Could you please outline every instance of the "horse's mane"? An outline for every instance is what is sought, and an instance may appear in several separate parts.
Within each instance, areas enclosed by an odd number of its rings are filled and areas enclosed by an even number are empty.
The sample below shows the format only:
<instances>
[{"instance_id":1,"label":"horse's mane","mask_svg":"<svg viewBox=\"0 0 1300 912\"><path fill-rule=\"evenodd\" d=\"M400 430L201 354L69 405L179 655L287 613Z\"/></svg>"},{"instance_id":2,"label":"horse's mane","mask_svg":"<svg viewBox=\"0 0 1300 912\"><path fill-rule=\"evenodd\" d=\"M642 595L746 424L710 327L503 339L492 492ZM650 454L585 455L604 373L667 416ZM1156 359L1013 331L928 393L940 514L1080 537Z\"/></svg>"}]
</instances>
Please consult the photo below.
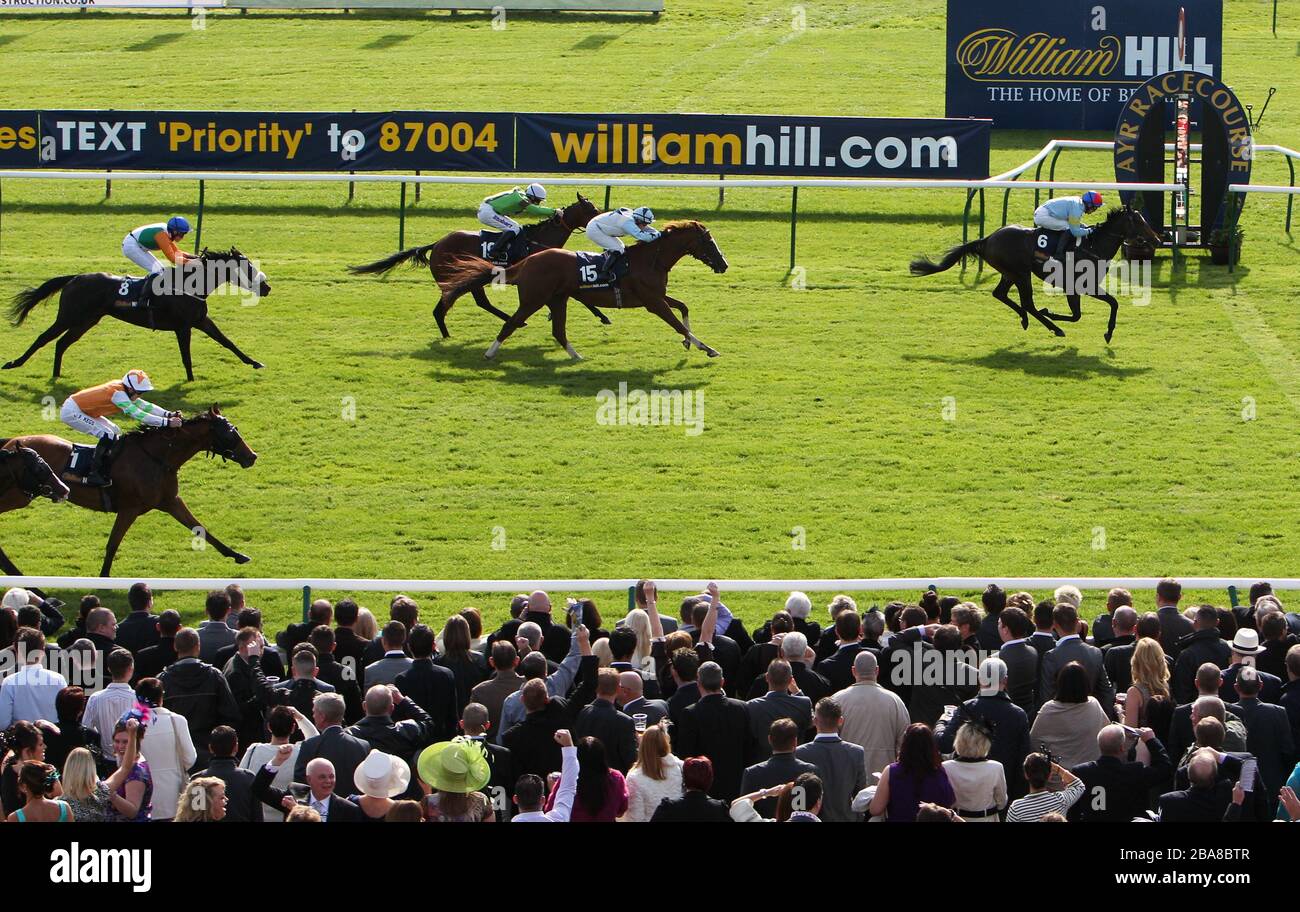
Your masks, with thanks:
<instances>
[{"instance_id":1,"label":"horse's mane","mask_svg":"<svg viewBox=\"0 0 1300 912\"><path fill-rule=\"evenodd\" d=\"M201 420L210 420L217 417L210 409L184 418L181 428L175 428L165 425L160 426L144 425L126 433L122 437L132 437L141 438L162 432L169 431L173 432L181 429L186 425Z\"/></svg>"},{"instance_id":2,"label":"horse's mane","mask_svg":"<svg viewBox=\"0 0 1300 912\"><path fill-rule=\"evenodd\" d=\"M703 224L696 220L679 220L667 223L663 228L661 232L666 233L678 230L682 230L692 228L700 230L705 230Z\"/></svg>"},{"instance_id":3,"label":"horse's mane","mask_svg":"<svg viewBox=\"0 0 1300 912\"><path fill-rule=\"evenodd\" d=\"M243 255L233 246L227 251L215 250L215 251L205 248L200 255L200 258L206 261L232 259L237 259Z\"/></svg>"},{"instance_id":4,"label":"horse's mane","mask_svg":"<svg viewBox=\"0 0 1300 912\"><path fill-rule=\"evenodd\" d=\"M1111 226L1113 222L1120 218L1126 210L1122 207L1111 207L1106 213L1100 227L1106 227Z\"/></svg>"}]
</instances>

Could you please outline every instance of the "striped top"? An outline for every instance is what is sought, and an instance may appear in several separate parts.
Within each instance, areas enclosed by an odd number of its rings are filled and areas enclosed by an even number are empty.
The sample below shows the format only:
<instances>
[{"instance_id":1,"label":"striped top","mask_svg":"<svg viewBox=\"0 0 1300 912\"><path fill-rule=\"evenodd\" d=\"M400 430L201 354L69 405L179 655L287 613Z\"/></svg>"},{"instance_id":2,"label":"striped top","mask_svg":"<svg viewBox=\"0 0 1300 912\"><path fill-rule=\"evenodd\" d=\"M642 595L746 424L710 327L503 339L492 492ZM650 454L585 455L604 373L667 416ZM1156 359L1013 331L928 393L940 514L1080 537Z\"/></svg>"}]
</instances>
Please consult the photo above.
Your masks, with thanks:
<instances>
[{"instance_id":1,"label":"striped top","mask_svg":"<svg viewBox=\"0 0 1300 912\"><path fill-rule=\"evenodd\" d=\"M1066 814L1069 809L1084 794L1085 786L1082 780L1076 779L1060 792L1046 791L1033 793L1012 802L1006 818L1006 822L1039 822L1042 817L1050 813Z\"/></svg>"}]
</instances>

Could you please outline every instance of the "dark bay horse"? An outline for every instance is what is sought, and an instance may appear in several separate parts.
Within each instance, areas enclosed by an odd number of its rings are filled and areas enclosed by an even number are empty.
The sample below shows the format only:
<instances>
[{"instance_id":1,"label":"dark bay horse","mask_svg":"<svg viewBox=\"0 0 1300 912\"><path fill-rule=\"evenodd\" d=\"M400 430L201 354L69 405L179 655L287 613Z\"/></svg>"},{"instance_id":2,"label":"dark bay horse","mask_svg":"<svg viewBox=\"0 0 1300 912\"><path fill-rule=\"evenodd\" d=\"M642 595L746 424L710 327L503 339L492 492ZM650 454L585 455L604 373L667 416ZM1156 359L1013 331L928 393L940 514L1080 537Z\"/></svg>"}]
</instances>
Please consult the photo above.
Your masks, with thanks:
<instances>
[{"instance_id":1,"label":"dark bay horse","mask_svg":"<svg viewBox=\"0 0 1300 912\"><path fill-rule=\"evenodd\" d=\"M197 261L183 267L167 269L155 279L158 287L150 306L137 308L118 306L123 277L102 273L59 276L17 294L8 312L14 326L21 325L38 304L60 292L58 312L54 323L44 331L20 357L4 364L2 369L20 368L36 351L57 338L52 378L60 377L63 354L106 315L143 328L175 332L188 381L194 380L190 348L192 330L199 330L235 354L242 362L260 370L264 365L248 357L219 330L208 314L208 296L222 285L230 284L261 297L271 293L265 275L246 256L233 247L227 252L210 252L205 249Z\"/></svg>"},{"instance_id":2,"label":"dark bay horse","mask_svg":"<svg viewBox=\"0 0 1300 912\"><path fill-rule=\"evenodd\" d=\"M1160 238L1148 224L1140 211L1127 205L1109 211L1100 225L1076 248L1067 252L1065 265L1053 260L1041 261L1036 257L1033 240L1036 229L1012 225L1003 227L988 236L952 248L936 263L921 255L909 264L912 276L926 276L949 269L966 256L976 255L1002 275L992 295L1008 306L1021 318L1022 329L1028 329L1028 320L1031 315L1057 336L1064 336L1064 331L1053 321L1078 322L1080 318L1080 294L1086 294L1109 304L1110 314L1104 341L1111 342L1118 313L1118 301L1105 290L1105 271L1123 243L1144 240L1159 244ZM1031 277L1043 279L1064 288L1071 312L1068 316L1034 308ZM1018 289L1019 305L1006 294L1013 284Z\"/></svg>"},{"instance_id":3,"label":"dark bay horse","mask_svg":"<svg viewBox=\"0 0 1300 912\"><path fill-rule=\"evenodd\" d=\"M720 353L698 339L690 330L687 305L666 295L669 271L686 255L693 256L718 273L724 273L729 265L707 228L697 221L683 221L667 224L659 238L627 248L627 271L616 288L581 289L577 257L572 251L557 249L539 251L510 267L502 275L506 283L517 286L520 303L484 356L493 359L503 342L533 314L544 306L550 308L553 337L575 361L582 359L566 336L566 307L570 297L588 306L623 308L645 307L682 335L685 349L694 345L714 358ZM484 260L472 258L460 261L443 283L444 296L452 300L478 285L493 281L498 269ZM681 320L672 312L674 308L682 313Z\"/></svg>"},{"instance_id":4,"label":"dark bay horse","mask_svg":"<svg viewBox=\"0 0 1300 912\"><path fill-rule=\"evenodd\" d=\"M63 502L70 494L69 488L35 451L26 447L17 447L10 449L0 449L0 512L24 506L39 497L45 497L57 503ZM0 547L0 571L7 575L19 575L18 571Z\"/></svg>"},{"instance_id":5,"label":"dark bay horse","mask_svg":"<svg viewBox=\"0 0 1300 912\"><path fill-rule=\"evenodd\" d=\"M185 420L179 428L146 428L123 435L111 467L112 486L105 489L89 487L71 478L69 499L78 506L95 511L116 513L116 519L109 537L100 575L109 576L116 551L136 518L154 509L166 512L225 556L242 565L251 559L225 545L198 522L178 493L178 471L201 451L232 460L245 469L251 467L258 458L216 405L206 412ZM52 435L34 435L0 441L0 452L29 448L39 455L57 475L63 475L74 451L71 442ZM33 500L20 490L0 494L0 514L26 506ZM0 552L1 565L10 575L20 575L16 567ZM104 504L105 492L111 503Z\"/></svg>"},{"instance_id":6,"label":"dark bay horse","mask_svg":"<svg viewBox=\"0 0 1300 912\"><path fill-rule=\"evenodd\" d=\"M461 230L452 232L435 243L398 252L373 263L348 268L351 273L360 275L385 274L401 264L427 266L436 282L441 283L458 261L473 257L483 258L486 252L478 231ZM591 201L579 193L575 203L557 210L553 216L541 222L523 227L522 237L526 243L526 255L545 249L565 247L573 231L583 228L599 211ZM505 321L509 316L490 303L482 285L468 289L478 307ZM432 312L443 338L450 337L445 321L454 301L443 295ZM591 312L605 324L611 323L603 313L589 305ZM511 264L523 258L510 259Z\"/></svg>"}]
</instances>

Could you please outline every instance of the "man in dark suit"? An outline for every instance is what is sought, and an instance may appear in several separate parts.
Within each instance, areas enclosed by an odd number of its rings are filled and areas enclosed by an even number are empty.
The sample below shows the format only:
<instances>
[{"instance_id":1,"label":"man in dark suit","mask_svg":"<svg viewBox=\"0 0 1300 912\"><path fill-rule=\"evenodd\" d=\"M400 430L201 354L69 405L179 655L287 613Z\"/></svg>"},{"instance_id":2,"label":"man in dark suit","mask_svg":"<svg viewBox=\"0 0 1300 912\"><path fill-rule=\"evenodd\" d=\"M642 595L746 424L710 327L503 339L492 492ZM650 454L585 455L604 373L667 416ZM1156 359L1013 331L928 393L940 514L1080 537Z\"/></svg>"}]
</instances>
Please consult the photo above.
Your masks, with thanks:
<instances>
[{"instance_id":1,"label":"man in dark suit","mask_svg":"<svg viewBox=\"0 0 1300 912\"><path fill-rule=\"evenodd\" d=\"M678 798L664 798L651 817L650 823L733 823L728 802L711 798L708 793L712 787L714 778L712 764L708 757L687 757L683 764L683 795Z\"/></svg>"},{"instance_id":2,"label":"man in dark suit","mask_svg":"<svg viewBox=\"0 0 1300 912\"><path fill-rule=\"evenodd\" d=\"M343 598L334 606L334 619L337 626L334 631L335 649L334 655L337 662L344 667L350 666L355 680L360 682L363 669L362 659L368 641L356 635L353 628L357 621L359 613L359 607L355 601L350 598Z\"/></svg>"},{"instance_id":3,"label":"man in dark suit","mask_svg":"<svg viewBox=\"0 0 1300 912\"><path fill-rule=\"evenodd\" d=\"M399 594L391 600L389 610L390 622L397 621L401 623L404 630L409 633L418 623L419 608L416 602L407 596ZM385 658L390 648L385 644L382 628L380 634L366 644L362 654L361 665L363 687L368 687L365 683L364 670L369 666ZM409 644L404 635L400 647L404 656L410 657Z\"/></svg>"},{"instance_id":4,"label":"man in dark suit","mask_svg":"<svg viewBox=\"0 0 1300 912\"><path fill-rule=\"evenodd\" d=\"M843 713L838 701L831 697L825 697L815 705L814 718L817 734L813 741L799 746L795 752L796 758L814 765L823 784L823 797L820 817L827 822L861 822L862 815L852 811L852 800L866 785L866 765L864 749L859 745L844 741L840 737L839 732L843 722Z\"/></svg>"},{"instance_id":5,"label":"man in dark suit","mask_svg":"<svg viewBox=\"0 0 1300 912\"><path fill-rule=\"evenodd\" d=\"M903 630L891 638L879 657L879 683L899 696L911 711L914 683L923 680L922 670L928 663L928 654L933 652L934 647L926 638L927 615L919 606L909 606L902 611L899 617ZM824 795L824 807L831 802L828 790Z\"/></svg>"},{"instance_id":6,"label":"man in dark suit","mask_svg":"<svg viewBox=\"0 0 1300 912\"><path fill-rule=\"evenodd\" d=\"M723 670L724 678L729 682L738 682L743 653L735 640L718 631L713 634L711 644L713 651L713 659ZM689 632L698 644L705 619L709 609L707 596L699 596L694 599L692 610L693 625ZM735 696L735 683L729 683L727 690L728 695ZM715 779L718 771L715 765Z\"/></svg>"},{"instance_id":7,"label":"man in dark suit","mask_svg":"<svg viewBox=\"0 0 1300 912\"><path fill-rule=\"evenodd\" d=\"M424 709L393 685L376 685L367 691L363 701L365 717L347 730L354 737L369 742L371 747L413 762L416 755L422 748L433 742L434 722Z\"/></svg>"},{"instance_id":8,"label":"man in dark suit","mask_svg":"<svg viewBox=\"0 0 1300 912\"><path fill-rule=\"evenodd\" d=\"M997 655L1006 664L1008 677L1007 693L1011 701L1032 718L1036 711L1036 697L1041 659L1041 653L1028 642L1033 632L1033 623L1021 608L1011 607L1003 610L998 616L998 631L1003 643Z\"/></svg>"},{"instance_id":9,"label":"man in dark suit","mask_svg":"<svg viewBox=\"0 0 1300 912\"><path fill-rule=\"evenodd\" d=\"M285 652L287 656L292 656L295 647L308 640L311 632L316 626L324 625L328 626L331 622L333 614L333 607L327 599L317 599L309 607L307 621L292 623L283 631L276 635L276 645Z\"/></svg>"},{"instance_id":10,"label":"man in dark suit","mask_svg":"<svg viewBox=\"0 0 1300 912\"><path fill-rule=\"evenodd\" d=\"M619 672L619 687L615 702L625 714L634 718L638 714L645 714L647 727L653 726L668 715L669 709L667 702L660 699L647 699L643 694L642 688L646 682L646 677L637 671L628 671Z\"/></svg>"},{"instance_id":11,"label":"man in dark suit","mask_svg":"<svg viewBox=\"0 0 1300 912\"><path fill-rule=\"evenodd\" d=\"M1037 699L1040 707L1055 696L1057 677L1061 669L1071 662L1081 662L1088 674L1091 691L1109 717L1114 718L1115 695L1113 686L1103 667L1103 656L1101 650L1084 642L1079 636L1077 609L1067 603L1061 603L1053 610L1053 628L1057 636L1056 646L1044 655L1039 678L1039 691Z\"/></svg>"},{"instance_id":12,"label":"man in dark suit","mask_svg":"<svg viewBox=\"0 0 1300 912\"><path fill-rule=\"evenodd\" d=\"M1179 705L1191 702L1196 696L1195 678L1201 665L1211 663L1223 670L1231 664L1231 650L1229 645L1220 638L1218 627L1218 612L1213 606L1203 605L1197 609L1193 630L1180 640L1171 683L1171 693Z\"/></svg>"},{"instance_id":13,"label":"man in dark suit","mask_svg":"<svg viewBox=\"0 0 1300 912\"><path fill-rule=\"evenodd\" d=\"M1050 599L1045 599L1035 604L1033 618L1034 630L1027 642L1040 653L1040 657L1055 647L1056 638L1053 628L1053 613L1055 609L1055 603Z\"/></svg>"},{"instance_id":14,"label":"man in dark suit","mask_svg":"<svg viewBox=\"0 0 1300 912\"><path fill-rule=\"evenodd\" d=\"M236 619L237 626L233 629L237 632L247 627L254 628L262 640L263 648L260 655L260 660L263 673L269 677L286 678L286 669L276 649L268 647L261 630L262 623L260 610L253 608L242 608ZM213 665L224 672L228 670L228 665L238 650L238 643L232 643L217 650Z\"/></svg>"},{"instance_id":15,"label":"man in dark suit","mask_svg":"<svg viewBox=\"0 0 1300 912\"><path fill-rule=\"evenodd\" d=\"M196 775L221 779L225 784L225 794L227 801L225 820L232 822L263 822L262 807L253 791L254 774L247 770L239 768L237 759L239 746L236 732L232 727L222 725L212 730L209 742L211 755L208 767Z\"/></svg>"},{"instance_id":16,"label":"man in dark suit","mask_svg":"<svg viewBox=\"0 0 1300 912\"><path fill-rule=\"evenodd\" d=\"M1190 788L1163 794L1158 801L1160 822L1187 823L1212 823L1239 819L1241 808L1239 793L1234 794L1234 782L1218 777L1218 765L1214 751L1202 748L1194 754L1187 770Z\"/></svg>"},{"instance_id":17,"label":"man in dark suit","mask_svg":"<svg viewBox=\"0 0 1300 912\"><path fill-rule=\"evenodd\" d=\"M854 682L853 671L853 661L858 653L865 650L872 651L879 660L880 653L878 649L872 650L862 642L862 627L861 620L855 611L845 610L838 615L835 626L835 632L838 645L833 653L815 666L815 670L828 680L834 693L851 686Z\"/></svg>"},{"instance_id":18,"label":"man in dark suit","mask_svg":"<svg viewBox=\"0 0 1300 912\"><path fill-rule=\"evenodd\" d=\"M799 727L789 718L779 718L771 723L766 738L769 754L768 759L746 768L741 781L740 792L746 794L792 782L802 773L818 773L814 765L798 759L795 755L800 733ZM755 808L763 817L771 818L775 817L776 798L765 798L755 802Z\"/></svg>"},{"instance_id":19,"label":"man in dark suit","mask_svg":"<svg viewBox=\"0 0 1300 912\"><path fill-rule=\"evenodd\" d=\"M626 775L637 758L638 743L633 718L618 709L615 703L619 689L620 673L611 668L602 668L597 672L595 699L579 712L571 730L574 739L589 737L596 737L604 747L608 766Z\"/></svg>"},{"instance_id":20,"label":"man in dark suit","mask_svg":"<svg viewBox=\"0 0 1300 912\"><path fill-rule=\"evenodd\" d=\"M1230 647L1232 664L1223 669L1219 696L1227 703L1235 702L1237 695L1235 688L1238 674L1248 662L1255 671L1259 687L1258 697L1263 703L1276 704L1281 696L1282 680L1273 674L1265 672L1258 667L1258 657L1265 652L1265 647L1259 644L1258 633L1250 629L1238 629Z\"/></svg>"},{"instance_id":21,"label":"man in dark suit","mask_svg":"<svg viewBox=\"0 0 1300 912\"><path fill-rule=\"evenodd\" d=\"M503 733L501 742L511 753L514 773L517 777L529 774L539 776L544 782L551 772L560 771L562 764L562 751L554 736L557 731L568 728L570 717L567 702L561 697L550 697L545 680L534 678L525 683L520 692L521 700L526 713L525 718Z\"/></svg>"},{"instance_id":22,"label":"man in dark suit","mask_svg":"<svg viewBox=\"0 0 1300 912\"><path fill-rule=\"evenodd\" d=\"M957 730L968 720L979 723L993 733L988 758L1002 764L1010 799L1015 799L1026 794L1028 787L1023 771L1024 762L1031 750L1029 718L1024 709L1013 702L1009 694L1010 678L1005 661L998 657L990 657L981 663L979 674L981 685L980 695L959 705L949 720L941 719L935 730L939 750L944 753L953 752ZM1002 614L1018 610L1008 607Z\"/></svg>"},{"instance_id":23,"label":"man in dark suit","mask_svg":"<svg viewBox=\"0 0 1300 912\"><path fill-rule=\"evenodd\" d=\"M128 593L130 612L117 626L115 641L117 645L129 650L134 656L145 648L158 643L157 616L152 614L153 600L150 588L144 583L137 583L132 585Z\"/></svg>"},{"instance_id":24,"label":"man in dark suit","mask_svg":"<svg viewBox=\"0 0 1300 912\"><path fill-rule=\"evenodd\" d=\"M1224 742L1213 746L1226 751L1244 753L1247 749L1247 735L1245 726L1241 719L1229 709L1217 695L1218 669L1210 664L1205 664L1197 677L1201 695L1191 703L1176 707L1170 720L1169 751L1176 768L1184 764L1190 748L1196 744L1195 727L1203 718L1214 717L1224 728Z\"/></svg>"},{"instance_id":25,"label":"man in dark suit","mask_svg":"<svg viewBox=\"0 0 1300 912\"><path fill-rule=\"evenodd\" d=\"M1146 744L1152 762L1148 765L1129 759L1128 735L1124 727L1118 724L1104 726L1097 736L1100 759L1078 765L1070 771L1085 783L1085 795L1071 807L1070 817L1084 822L1127 822L1144 815L1148 808L1151 789L1169 780L1173 772L1173 765L1165 748L1149 728L1141 729L1140 740Z\"/></svg>"},{"instance_id":26,"label":"man in dark suit","mask_svg":"<svg viewBox=\"0 0 1300 912\"><path fill-rule=\"evenodd\" d=\"M1290 633L1284 615L1277 611L1268 611L1263 614L1259 623L1262 651L1256 658L1256 666L1259 670L1273 675L1283 682L1288 680L1286 668L1286 656L1290 648L1300 643L1300 638ZM119 643L121 637L119 624Z\"/></svg>"},{"instance_id":27,"label":"man in dark suit","mask_svg":"<svg viewBox=\"0 0 1300 912\"><path fill-rule=\"evenodd\" d=\"M1286 782L1295 765L1296 749L1288 716L1284 707L1261 702L1261 675L1252 665L1241 666L1235 682L1235 689L1240 699L1229 708L1242 719L1247 728L1247 750L1257 758L1259 778L1269 803L1270 816L1275 809L1277 793Z\"/></svg>"},{"instance_id":28,"label":"man in dark suit","mask_svg":"<svg viewBox=\"0 0 1300 912\"><path fill-rule=\"evenodd\" d=\"M1006 608L1007 598L1005 590L995 584L989 584L981 597L982 606L985 613L976 635L981 650L992 651L999 649L1001 644L999 629L999 615Z\"/></svg>"},{"instance_id":29,"label":"man in dark suit","mask_svg":"<svg viewBox=\"0 0 1300 912\"><path fill-rule=\"evenodd\" d=\"M174 638L182 626L180 614L172 609L160 613L156 625L159 638L155 645L146 647L136 655L133 683L148 677L158 677L164 669L176 661L178 657L175 649Z\"/></svg>"},{"instance_id":30,"label":"man in dark suit","mask_svg":"<svg viewBox=\"0 0 1300 912\"><path fill-rule=\"evenodd\" d=\"M1180 640L1193 632L1193 624L1184 617L1179 610L1178 606L1182 593L1181 584L1175 580L1166 578L1157 584L1155 595L1157 611L1161 626L1160 643L1166 654L1176 659L1181 649Z\"/></svg>"},{"instance_id":31,"label":"man in dark suit","mask_svg":"<svg viewBox=\"0 0 1300 912\"><path fill-rule=\"evenodd\" d=\"M510 800L517 778L514 774L511 754L508 749L491 741L487 736L490 725L490 715L486 707L478 703L470 703L466 707L461 720L461 727L464 737L479 744L486 755L491 772L489 782L481 791L487 796L495 812L497 822L509 821L512 804Z\"/></svg>"},{"instance_id":32,"label":"man in dark suit","mask_svg":"<svg viewBox=\"0 0 1300 912\"><path fill-rule=\"evenodd\" d=\"M680 725L683 713L700 698L700 690L696 681L699 665L699 658L693 651L682 648L669 657L671 676L677 687L667 701L670 721L675 725Z\"/></svg>"},{"instance_id":33,"label":"man in dark suit","mask_svg":"<svg viewBox=\"0 0 1300 912\"><path fill-rule=\"evenodd\" d=\"M371 748L369 742L346 732L342 727L345 714L345 702L340 694L326 694L316 696L312 706L313 721L320 734L303 741L296 760L293 779L297 782L307 782L307 764L316 757L330 761L331 771L337 775L337 780L345 790L354 788L355 769L364 761Z\"/></svg>"},{"instance_id":34,"label":"man in dark suit","mask_svg":"<svg viewBox=\"0 0 1300 912\"><path fill-rule=\"evenodd\" d=\"M786 661L779 659L769 665L765 678L768 684L768 691L764 696L745 702L752 739L759 757L766 758L769 750L768 737L773 723L781 719L791 720L796 726L800 741L808 741L808 733L812 726L812 702L796 690L792 692L792 669ZM742 794L751 790L743 789Z\"/></svg>"},{"instance_id":35,"label":"man in dark suit","mask_svg":"<svg viewBox=\"0 0 1300 912\"><path fill-rule=\"evenodd\" d=\"M432 657L435 647L435 636L431 628L418 623L410 632L407 641L413 661L406 670L397 675L394 682L400 691L425 710L434 721L431 743L452 739L457 729L457 711L459 700L455 676L450 669L434 663ZM463 698L468 702L470 696L466 693Z\"/></svg>"},{"instance_id":36,"label":"man in dark suit","mask_svg":"<svg viewBox=\"0 0 1300 912\"><path fill-rule=\"evenodd\" d=\"M294 782L303 782L309 787L309 794L301 803L316 810L324 822L363 822L366 818L360 807L337 794L336 790L353 788L353 774L345 781L337 774L332 762L321 755L306 762L302 778L295 774ZM286 744L279 747L275 756L269 763L258 770L252 784L252 793L263 803L287 813L298 804L289 791L275 788L272 783L279 769L292 755L292 745ZM300 749L299 760L301 764L303 754Z\"/></svg>"},{"instance_id":37,"label":"man in dark suit","mask_svg":"<svg viewBox=\"0 0 1300 912\"><path fill-rule=\"evenodd\" d=\"M552 606L549 596L543 591L538 590L529 595L527 607L520 617L521 624L531 621L537 623L542 631L542 640L540 649L550 662L562 662L569 651L571 634L570 628L552 621Z\"/></svg>"},{"instance_id":38,"label":"man in dark suit","mask_svg":"<svg viewBox=\"0 0 1300 912\"><path fill-rule=\"evenodd\" d=\"M1112 588L1107 595L1106 612L1094 619L1092 626L1092 633L1093 645L1103 649L1117 638L1114 622L1114 616L1120 607L1127 607L1132 608L1133 603L1131 594L1124 588Z\"/></svg>"},{"instance_id":39,"label":"man in dark suit","mask_svg":"<svg viewBox=\"0 0 1300 912\"><path fill-rule=\"evenodd\" d=\"M313 630L308 641L317 651L317 679L331 686L343 697L345 705L344 723L348 725L354 724L364 715L360 683L353 668L342 664L336 658L336 649L335 632L327 626L322 625Z\"/></svg>"},{"instance_id":40,"label":"man in dark suit","mask_svg":"<svg viewBox=\"0 0 1300 912\"><path fill-rule=\"evenodd\" d=\"M1138 616L1135 609L1120 605L1110 617L1111 637L1103 648L1103 665L1117 693L1126 692L1132 681L1131 670L1131 659L1135 650Z\"/></svg>"},{"instance_id":41,"label":"man in dark suit","mask_svg":"<svg viewBox=\"0 0 1300 912\"><path fill-rule=\"evenodd\" d=\"M1288 653L1286 660L1287 682L1283 685L1279 703L1287 712L1292 729L1294 742L1300 750L1300 682L1300 657L1300 648L1292 648Z\"/></svg>"},{"instance_id":42,"label":"man in dark suit","mask_svg":"<svg viewBox=\"0 0 1300 912\"><path fill-rule=\"evenodd\" d=\"M779 641L785 634L793 631L793 619L783 611L777 613L768 624L773 638L757 644L743 655L737 685L740 692L747 695L758 679L762 677L770 663L780 655ZM817 659L825 658L820 649L826 648L826 656L835 650L835 645L832 626L831 634L819 640Z\"/></svg>"},{"instance_id":43,"label":"man in dark suit","mask_svg":"<svg viewBox=\"0 0 1300 912\"><path fill-rule=\"evenodd\" d=\"M647 699L656 700L660 697L659 685L656 676L647 673L643 668L635 666L632 661L637 645L637 634L625 626L615 628L610 634L608 639L612 660L609 667L621 673L629 671L638 673L643 679L642 693Z\"/></svg>"},{"instance_id":44,"label":"man in dark suit","mask_svg":"<svg viewBox=\"0 0 1300 912\"><path fill-rule=\"evenodd\" d=\"M818 700L833 693L830 682L813 667L814 653L805 636L797 630L782 636L778 655L790 664L794 680L800 692L809 698L815 707ZM747 699L754 699L763 696L768 690L766 676L761 676L754 681L746 695Z\"/></svg>"},{"instance_id":45,"label":"man in dark suit","mask_svg":"<svg viewBox=\"0 0 1300 912\"><path fill-rule=\"evenodd\" d=\"M745 769L756 757L756 745L750 729L748 714L744 702L727 697L724 692L725 682L722 669L716 662L709 662L699 667L697 680L701 695L698 701L683 712L675 739L677 749L682 756L707 756L713 761L714 781L709 793L712 797L730 802L740 795L740 783Z\"/></svg>"}]
</instances>

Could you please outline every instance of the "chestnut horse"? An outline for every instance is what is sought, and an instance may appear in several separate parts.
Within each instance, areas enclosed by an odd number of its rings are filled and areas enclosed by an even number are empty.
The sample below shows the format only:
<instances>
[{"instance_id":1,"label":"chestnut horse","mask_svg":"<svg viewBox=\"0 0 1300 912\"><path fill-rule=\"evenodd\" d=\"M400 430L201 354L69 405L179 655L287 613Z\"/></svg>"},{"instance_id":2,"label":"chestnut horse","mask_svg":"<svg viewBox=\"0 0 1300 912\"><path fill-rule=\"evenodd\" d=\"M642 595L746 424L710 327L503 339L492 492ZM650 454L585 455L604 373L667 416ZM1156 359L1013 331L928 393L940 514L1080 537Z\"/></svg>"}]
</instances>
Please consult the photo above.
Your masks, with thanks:
<instances>
[{"instance_id":1,"label":"chestnut horse","mask_svg":"<svg viewBox=\"0 0 1300 912\"><path fill-rule=\"evenodd\" d=\"M729 264L706 227L697 221L684 221L667 224L659 238L627 248L627 272L615 287L582 288L577 257L571 250L549 249L530 255L500 274L506 283L517 286L520 304L515 314L509 318L484 356L493 359L503 342L533 314L544 306L550 309L553 338L575 360L582 360L566 336L566 307L571 297L590 307L646 308L683 336L682 342L687 351L693 345L715 358L720 353L698 339L690 330L687 305L666 295L669 271L686 255L693 256L718 273L725 272ZM460 260L443 282L444 297L452 301L470 289L496 279L499 268L477 257ZM681 312L682 320L672 313L673 308Z\"/></svg>"},{"instance_id":2,"label":"chestnut horse","mask_svg":"<svg viewBox=\"0 0 1300 912\"><path fill-rule=\"evenodd\" d=\"M365 265L348 267L351 273L360 275L385 274L400 264L428 266L435 281L442 283L450 268L460 259L483 256L482 242L478 231L459 230L449 233L438 242L397 252L382 260ZM599 211L591 201L579 193L575 203L556 210L554 215L544 221L523 227L522 237L526 243L526 255L545 249L565 246L573 232L583 228ZM476 305L505 322L509 316L490 304L482 286L469 288ZM449 337L445 319L454 302L443 295L432 312L443 338ZM589 305L590 311L606 325L611 321L596 308ZM509 261L517 262L521 257Z\"/></svg>"},{"instance_id":3,"label":"chestnut horse","mask_svg":"<svg viewBox=\"0 0 1300 912\"><path fill-rule=\"evenodd\" d=\"M225 556L242 565L251 559L225 545L197 521L178 493L178 472L182 466L202 451L234 461L243 468L250 468L258 458L215 404L209 411L183 421L181 427L145 428L122 436L111 465L112 486L105 488L90 487L72 478L69 499L78 506L96 511L117 513L108 541L100 574L108 578L119 545L136 518L154 509L166 512ZM56 474L63 475L71 459L74 446L68 441L52 435L34 435L0 441L0 452L27 449L35 451ZM0 488L0 514L27 506L33 500L19 489L4 493ZM20 575L16 567L0 552L1 565L10 575Z\"/></svg>"}]
</instances>

